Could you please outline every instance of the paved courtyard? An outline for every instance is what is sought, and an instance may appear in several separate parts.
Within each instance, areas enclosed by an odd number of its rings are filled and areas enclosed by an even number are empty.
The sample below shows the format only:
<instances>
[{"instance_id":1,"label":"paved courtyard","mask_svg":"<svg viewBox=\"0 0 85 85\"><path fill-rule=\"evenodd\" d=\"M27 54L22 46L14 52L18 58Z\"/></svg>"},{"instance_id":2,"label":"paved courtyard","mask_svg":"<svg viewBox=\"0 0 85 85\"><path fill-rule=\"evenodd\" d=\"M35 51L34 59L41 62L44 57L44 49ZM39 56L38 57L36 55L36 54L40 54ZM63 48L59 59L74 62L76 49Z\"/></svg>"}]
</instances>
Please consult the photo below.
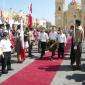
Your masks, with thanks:
<instances>
[{"instance_id":1,"label":"paved courtyard","mask_svg":"<svg viewBox=\"0 0 85 85\"><path fill-rule=\"evenodd\" d=\"M69 57L70 53L70 49L68 52L61 66L60 65L60 69L56 72L56 74L51 83L51 85L85 85L85 40L83 43L83 47L82 51L83 49L82 57L81 62L82 60L82 67L81 71L77 70L73 71L70 66L70 61ZM0 83L4 82L5 80L9 78L17 72L24 68L24 67L28 65L34 61L35 61L36 58L39 58L40 54L36 52L35 54L34 52L36 51L36 47L35 46L33 52L33 56L34 54L35 58L30 59L32 58L28 58L25 60L26 61L21 64L16 63L16 59L17 60L15 56L17 54L12 54L12 65L13 71L10 71L8 74L0 75ZM1 70L1 65L0 68Z\"/></svg>"}]
</instances>

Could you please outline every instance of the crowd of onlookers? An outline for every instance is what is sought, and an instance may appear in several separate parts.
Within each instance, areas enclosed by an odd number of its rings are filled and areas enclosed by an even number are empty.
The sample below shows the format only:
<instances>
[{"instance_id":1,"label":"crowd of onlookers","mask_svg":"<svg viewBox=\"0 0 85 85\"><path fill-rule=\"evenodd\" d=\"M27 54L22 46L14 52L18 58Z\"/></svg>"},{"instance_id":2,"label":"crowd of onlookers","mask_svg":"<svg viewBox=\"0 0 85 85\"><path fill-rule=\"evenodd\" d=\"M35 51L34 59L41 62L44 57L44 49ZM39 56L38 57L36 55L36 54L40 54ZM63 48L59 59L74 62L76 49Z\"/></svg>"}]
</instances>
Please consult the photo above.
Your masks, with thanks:
<instances>
[{"instance_id":1,"label":"crowd of onlookers","mask_svg":"<svg viewBox=\"0 0 85 85\"><path fill-rule=\"evenodd\" d=\"M55 52L57 48L58 54L58 59L62 58L60 57L64 58L64 46L65 48L67 41L66 43L67 39L65 39L69 36L71 36L72 39L71 52L72 55L71 55L70 59L71 58L71 62L72 68L75 61L76 61L77 61L77 65L79 65L78 68L80 65L80 58L76 60L73 60L75 59L71 56L74 56L75 54L75 52L80 52L81 55L81 53L79 49L79 45L81 44L82 40L81 41L77 41L81 38L82 38L82 34L81 36L82 30L81 32L82 28L80 26L79 22L77 22L76 27L78 29L75 29L75 34L74 31L74 26L71 26L71 29L67 30L65 30L61 28L56 29L56 27L51 27L51 29L47 30L43 27L37 29L29 28L25 28L23 29L24 37L23 35L24 42L24 46L25 50L24 48L25 54L26 52L28 53L27 57L33 57L32 53L33 45L37 45L39 47L37 48L39 53L41 53L40 59L42 59L44 57L45 53L46 50L50 50L52 52L51 59L52 60L56 59L55 58ZM21 41L21 25L17 25L13 24L11 28L9 24L3 25L5 24L1 24L0 27L0 59L1 65L0 67L3 67L1 68L2 74L7 74L9 70L12 70L11 65L11 55L12 51L14 53L16 52L17 54L16 55L17 63L21 63L24 62L25 58L26 57L21 56L21 48L22 50ZM80 36L78 37L76 37L77 33L78 31L80 34ZM76 34L75 36L73 35ZM74 44L75 41L75 46ZM77 42L77 46L76 44ZM74 54L72 54L73 52Z\"/></svg>"}]
</instances>

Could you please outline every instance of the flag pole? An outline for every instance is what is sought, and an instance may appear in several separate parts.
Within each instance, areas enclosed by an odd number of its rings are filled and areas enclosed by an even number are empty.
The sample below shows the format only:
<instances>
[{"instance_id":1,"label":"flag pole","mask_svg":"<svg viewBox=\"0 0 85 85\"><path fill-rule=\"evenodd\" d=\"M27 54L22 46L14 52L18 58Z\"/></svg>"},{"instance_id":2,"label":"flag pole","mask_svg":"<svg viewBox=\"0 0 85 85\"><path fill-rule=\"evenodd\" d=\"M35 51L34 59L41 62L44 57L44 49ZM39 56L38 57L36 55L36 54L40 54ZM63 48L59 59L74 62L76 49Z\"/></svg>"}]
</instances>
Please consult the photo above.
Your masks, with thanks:
<instances>
[{"instance_id":1,"label":"flag pole","mask_svg":"<svg viewBox=\"0 0 85 85\"><path fill-rule=\"evenodd\" d=\"M32 3L30 1L29 7L29 11L28 22L28 26L31 30L32 26Z\"/></svg>"}]
</instances>

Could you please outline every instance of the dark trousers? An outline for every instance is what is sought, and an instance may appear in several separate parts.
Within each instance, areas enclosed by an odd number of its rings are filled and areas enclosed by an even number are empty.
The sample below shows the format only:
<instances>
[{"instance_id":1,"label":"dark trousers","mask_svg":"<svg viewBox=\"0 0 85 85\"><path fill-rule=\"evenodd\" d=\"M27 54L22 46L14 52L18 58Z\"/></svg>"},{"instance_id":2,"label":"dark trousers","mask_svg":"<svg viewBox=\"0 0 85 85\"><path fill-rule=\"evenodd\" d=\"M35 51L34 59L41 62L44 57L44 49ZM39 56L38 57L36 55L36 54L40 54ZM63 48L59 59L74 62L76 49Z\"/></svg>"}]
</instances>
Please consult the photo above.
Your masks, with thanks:
<instances>
[{"instance_id":1,"label":"dark trousers","mask_svg":"<svg viewBox=\"0 0 85 85\"><path fill-rule=\"evenodd\" d=\"M79 66L81 65L81 58L82 48L82 44L80 43L78 43L77 48L78 49L74 50L75 43L73 46L71 50L71 55L70 53L71 57L70 55L71 61L71 65L73 65L76 61L76 65Z\"/></svg>"},{"instance_id":2,"label":"dark trousers","mask_svg":"<svg viewBox=\"0 0 85 85\"><path fill-rule=\"evenodd\" d=\"M46 47L46 42L41 42L41 56L42 58L45 53Z\"/></svg>"},{"instance_id":3,"label":"dark trousers","mask_svg":"<svg viewBox=\"0 0 85 85\"><path fill-rule=\"evenodd\" d=\"M11 52L4 52L4 59L3 57L1 61L2 65L2 71L3 73L6 69L6 65L7 67L7 69L11 69Z\"/></svg>"},{"instance_id":4,"label":"dark trousers","mask_svg":"<svg viewBox=\"0 0 85 85\"><path fill-rule=\"evenodd\" d=\"M29 45L28 52L28 57L32 57L32 51L33 43L32 41Z\"/></svg>"},{"instance_id":5,"label":"dark trousers","mask_svg":"<svg viewBox=\"0 0 85 85\"><path fill-rule=\"evenodd\" d=\"M74 57L74 48L73 37L71 40L71 49L70 58L70 60L73 55Z\"/></svg>"},{"instance_id":6,"label":"dark trousers","mask_svg":"<svg viewBox=\"0 0 85 85\"><path fill-rule=\"evenodd\" d=\"M59 59L61 54L63 58L64 56L64 43L59 43L58 53L58 57Z\"/></svg>"},{"instance_id":7,"label":"dark trousers","mask_svg":"<svg viewBox=\"0 0 85 85\"><path fill-rule=\"evenodd\" d=\"M38 52L40 52L41 48L41 43L42 42L38 41Z\"/></svg>"},{"instance_id":8,"label":"dark trousers","mask_svg":"<svg viewBox=\"0 0 85 85\"><path fill-rule=\"evenodd\" d=\"M50 49L49 49L52 52L52 55L51 58L53 59L55 55L55 52L57 48L57 44L54 44L55 43L55 40L50 40L49 44L50 46L53 45L52 47L50 47ZM53 44L54 44L54 45Z\"/></svg>"}]
</instances>

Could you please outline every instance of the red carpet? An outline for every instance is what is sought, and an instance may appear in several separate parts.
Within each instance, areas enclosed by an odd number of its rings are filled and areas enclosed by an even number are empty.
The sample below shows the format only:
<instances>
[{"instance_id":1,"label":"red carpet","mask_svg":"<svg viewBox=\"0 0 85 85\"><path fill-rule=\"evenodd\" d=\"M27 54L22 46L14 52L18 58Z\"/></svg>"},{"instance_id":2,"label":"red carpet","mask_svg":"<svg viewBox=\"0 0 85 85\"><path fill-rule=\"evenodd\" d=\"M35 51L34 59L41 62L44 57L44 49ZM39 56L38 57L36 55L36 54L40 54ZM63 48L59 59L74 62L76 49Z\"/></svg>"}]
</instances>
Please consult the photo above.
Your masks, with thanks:
<instances>
[{"instance_id":1,"label":"red carpet","mask_svg":"<svg viewBox=\"0 0 85 85\"><path fill-rule=\"evenodd\" d=\"M1 84L0 85L50 85L56 73L56 70L57 72L63 60L62 59L58 60L57 59L53 61L51 61L49 57L46 57L42 60L35 60L34 62L27 66L23 69L11 77ZM50 56L50 53L46 53L47 56ZM66 50L68 48L67 46Z\"/></svg>"}]
</instances>

